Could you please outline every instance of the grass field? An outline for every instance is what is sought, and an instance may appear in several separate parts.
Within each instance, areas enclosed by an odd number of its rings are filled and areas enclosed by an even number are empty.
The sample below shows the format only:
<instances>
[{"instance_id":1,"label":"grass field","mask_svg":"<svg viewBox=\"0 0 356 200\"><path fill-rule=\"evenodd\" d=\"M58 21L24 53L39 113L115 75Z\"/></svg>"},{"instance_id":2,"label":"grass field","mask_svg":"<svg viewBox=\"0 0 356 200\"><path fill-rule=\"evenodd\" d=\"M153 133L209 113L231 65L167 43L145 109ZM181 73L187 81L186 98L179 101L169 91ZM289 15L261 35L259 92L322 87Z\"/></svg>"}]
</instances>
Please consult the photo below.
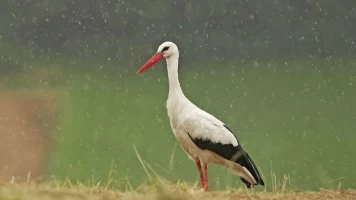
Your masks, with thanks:
<instances>
[{"instance_id":1,"label":"grass field","mask_svg":"<svg viewBox=\"0 0 356 200\"><path fill-rule=\"evenodd\" d=\"M183 64L180 70L180 78L184 92L197 105L222 120L236 132L242 144L252 157L260 169L266 182L270 183L274 176L280 177L289 176L291 184L299 189L317 191L321 188L331 189L356 187L356 174L352 172L356 163L353 155L356 150L355 139L356 123L356 64L352 61L324 61L322 62L276 62L233 64L227 64L220 68L212 64L191 68ZM147 175L143 169L134 151L135 145L145 163L149 163L153 170L172 182L185 181L189 184L198 181L198 175L194 164L187 157L177 144L169 126L165 105L168 89L167 77L163 62L139 76L134 75L140 65L117 65L105 63L83 63L71 61L72 66L64 68L50 65L51 77L46 79L39 73L38 78L29 78L33 70L26 71L17 79L8 77L1 85L5 88L17 91L44 88L43 91L57 91L61 109L58 123L53 133L55 141L46 169L46 177L54 176L59 180L82 181L107 181L109 172L115 181L112 186L121 190L125 190L128 180L134 189L147 180ZM229 191L243 186L239 178L220 167L211 165L209 172L212 189ZM12 186L5 186L9 192L21 191L26 192L27 188L17 189ZM265 188L256 188L257 195L266 195ZM322 191L321 195L333 195L332 191ZM273 185L267 184L266 191L273 191ZM31 186L28 190L36 193L36 186ZM41 71L40 63L34 66ZM61 192L51 188L52 193ZM201 195L197 193L185 195Z\"/></svg>"},{"instance_id":2,"label":"grass field","mask_svg":"<svg viewBox=\"0 0 356 200\"><path fill-rule=\"evenodd\" d=\"M281 63L233 65L221 69L211 66L202 69L182 67L180 76L183 89L188 97L196 104L224 121L237 133L243 145L260 168L266 180L271 180L271 170L279 177L290 175L293 184L299 188L315 190L322 188L336 189L341 182L344 188L355 187L355 174L349 174L356 162L352 155L356 150L354 141L356 104L356 67L354 63L324 62L326 63ZM147 178L132 149L134 144L144 160L163 176L171 180L184 180L192 183L199 179L195 166L178 146L170 129L165 107L168 89L164 62L140 76L134 75L138 67L112 70L98 68L94 73L72 73L66 79L65 93L62 97L63 109L57 146L49 163L48 174L63 178L69 177L73 180L85 181L90 177L95 180L107 179L109 168L113 168L113 176L120 180L130 179L133 185L138 185ZM212 165L210 171L213 188L227 189L241 187L239 179L219 167Z\"/></svg>"}]
</instances>

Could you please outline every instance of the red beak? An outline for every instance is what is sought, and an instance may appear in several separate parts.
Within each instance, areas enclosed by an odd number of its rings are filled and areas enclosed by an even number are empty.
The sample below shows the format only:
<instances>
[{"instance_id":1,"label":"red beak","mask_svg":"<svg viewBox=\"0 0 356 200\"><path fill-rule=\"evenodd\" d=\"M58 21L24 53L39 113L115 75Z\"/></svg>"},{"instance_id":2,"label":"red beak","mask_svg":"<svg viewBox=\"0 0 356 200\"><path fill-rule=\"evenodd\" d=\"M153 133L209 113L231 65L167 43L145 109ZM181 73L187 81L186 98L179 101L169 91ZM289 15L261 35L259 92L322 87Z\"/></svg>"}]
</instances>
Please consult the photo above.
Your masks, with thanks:
<instances>
[{"instance_id":1,"label":"red beak","mask_svg":"<svg viewBox=\"0 0 356 200\"><path fill-rule=\"evenodd\" d=\"M156 63L163 58L163 54L162 54L158 52L152 56L137 72L136 74L138 74L144 71Z\"/></svg>"}]
</instances>

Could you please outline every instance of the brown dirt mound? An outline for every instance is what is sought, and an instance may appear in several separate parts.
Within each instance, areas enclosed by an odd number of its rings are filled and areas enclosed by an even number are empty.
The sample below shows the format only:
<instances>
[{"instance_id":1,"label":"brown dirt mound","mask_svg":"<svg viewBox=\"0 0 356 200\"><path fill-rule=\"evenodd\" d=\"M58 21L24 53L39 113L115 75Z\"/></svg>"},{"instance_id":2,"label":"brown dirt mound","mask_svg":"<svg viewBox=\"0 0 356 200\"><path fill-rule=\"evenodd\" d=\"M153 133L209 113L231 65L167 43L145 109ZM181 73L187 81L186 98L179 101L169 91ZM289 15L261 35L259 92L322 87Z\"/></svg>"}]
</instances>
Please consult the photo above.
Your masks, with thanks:
<instances>
[{"instance_id":1,"label":"brown dirt mound","mask_svg":"<svg viewBox=\"0 0 356 200\"><path fill-rule=\"evenodd\" d=\"M21 94L14 95L15 94L2 93L4 94L0 94L0 173L0 179L7 179L11 177L26 178L30 173L32 178L41 174L44 162L49 148L50 130L53 124L56 113L54 98L50 98L45 95Z\"/></svg>"}]
</instances>

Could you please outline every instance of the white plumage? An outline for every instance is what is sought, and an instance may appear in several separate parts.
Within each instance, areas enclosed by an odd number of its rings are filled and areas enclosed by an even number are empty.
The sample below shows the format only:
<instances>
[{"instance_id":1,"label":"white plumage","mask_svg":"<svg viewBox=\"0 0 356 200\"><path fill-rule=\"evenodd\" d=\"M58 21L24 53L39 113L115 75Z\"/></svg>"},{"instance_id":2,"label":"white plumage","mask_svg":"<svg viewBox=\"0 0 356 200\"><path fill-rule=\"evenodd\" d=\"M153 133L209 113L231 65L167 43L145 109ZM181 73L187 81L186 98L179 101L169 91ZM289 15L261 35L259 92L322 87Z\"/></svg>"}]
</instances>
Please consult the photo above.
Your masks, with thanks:
<instances>
[{"instance_id":1,"label":"white plumage","mask_svg":"<svg viewBox=\"0 0 356 200\"><path fill-rule=\"evenodd\" d=\"M220 121L211 115L199 109L195 109L190 112L191 114L186 117L184 121L183 128L189 133L192 138L200 138L204 140L209 140L216 143L227 144L231 144L234 146L238 146L238 143L234 135L223 126L224 124Z\"/></svg>"},{"instance_id":2,"label":"white plumage","mask_svg":"<svg viewBox=\"0 0 356 200\"><path fill-rule=\"evenodd\" d=\"M213 116L197 107L186 98L181 89L178 77L178 68L179 52L177 46L171 42L165 42L160 45L156 54L141 67L137 74L142 72L163 58L166 58L169 83L169 93L167 103L167 109L171 127L174 134L182 148L188 155L190 159L196 162L198 168L203 189L208 190L207 164L212 163L224 166L236 174L240 176L242 181L249 187L253 187L253 185L264 185L263 181L254 163L247 153L242 148L232 131L222 122ZM201 162L204 166L204 174L201 167Z\"/></svg>"}]
</instances>

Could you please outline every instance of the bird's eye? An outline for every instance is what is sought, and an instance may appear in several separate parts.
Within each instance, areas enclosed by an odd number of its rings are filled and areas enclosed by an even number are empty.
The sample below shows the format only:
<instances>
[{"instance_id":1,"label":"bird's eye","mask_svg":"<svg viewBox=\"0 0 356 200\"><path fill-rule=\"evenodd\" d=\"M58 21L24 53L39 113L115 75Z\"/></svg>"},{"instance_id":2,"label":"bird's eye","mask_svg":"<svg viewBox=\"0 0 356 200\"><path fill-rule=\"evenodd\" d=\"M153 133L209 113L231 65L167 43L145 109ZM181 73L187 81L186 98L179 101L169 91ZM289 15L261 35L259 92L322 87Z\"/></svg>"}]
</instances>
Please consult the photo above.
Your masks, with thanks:
<instances>
[{"instance_id":1,"label":"bird's eye","mask_svg":"<svg viewBox=\"0 0 356 200\"><path fill-rule=\"evenodd\" d=\"M162 54L165 50L166 52L169 48L169 46L165 46L162 50Z\"/></svg>"}]
</instances>

